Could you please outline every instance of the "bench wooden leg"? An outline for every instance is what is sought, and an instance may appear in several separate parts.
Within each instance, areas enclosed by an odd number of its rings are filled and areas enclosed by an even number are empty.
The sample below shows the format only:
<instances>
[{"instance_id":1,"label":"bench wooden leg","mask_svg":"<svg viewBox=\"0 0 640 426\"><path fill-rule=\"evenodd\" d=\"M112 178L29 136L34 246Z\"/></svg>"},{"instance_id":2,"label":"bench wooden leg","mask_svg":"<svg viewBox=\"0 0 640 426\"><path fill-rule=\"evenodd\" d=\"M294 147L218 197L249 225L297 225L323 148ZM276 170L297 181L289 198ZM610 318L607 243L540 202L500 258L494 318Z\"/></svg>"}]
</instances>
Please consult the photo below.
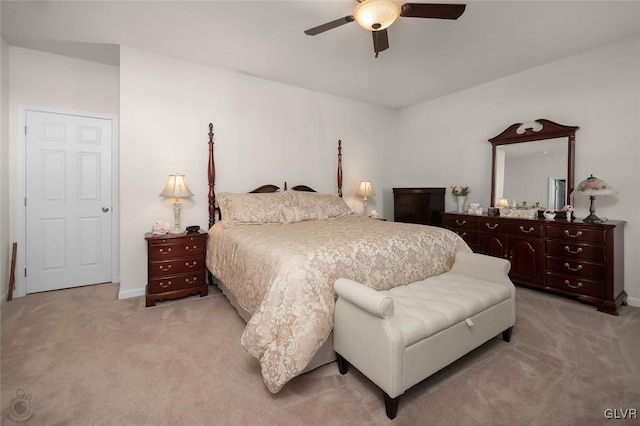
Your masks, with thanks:
<instances>
[{"instance_id":1,"label":"bench wooden leg","mask_svg":"<svg viewBox=\"0 0 640 426\"><path fill-rule=\"evenodd\" d=\"M386 413L388 418L392 420L396 417L399 403L399 398L400 400L401 395L394 398L391 398L386 392L382 392L384 393L384 397Z\"/></svg>"},{"instance_id":2,"label":"bench wooden leg","mask_svg":"<svg viewBox=\"0 0 640 426\"><path fill-rule=\"evenodd\" d=\"M341 355L337 354L337 362L339 369L340 373L343 375L347 373L348 369L348 363Z\"/></svg>"},{"instance_id":3,"label":"bench wooden leg","mask_svg":"<svg viewBox=\"0 0 640 426\"><path fill-rule=\"evenodd\" d=\"M506 330L502 332L502 337L505 342L510 342L511 340L512 333L513 327L511 327Z\"/></svg>"}]
</instances>

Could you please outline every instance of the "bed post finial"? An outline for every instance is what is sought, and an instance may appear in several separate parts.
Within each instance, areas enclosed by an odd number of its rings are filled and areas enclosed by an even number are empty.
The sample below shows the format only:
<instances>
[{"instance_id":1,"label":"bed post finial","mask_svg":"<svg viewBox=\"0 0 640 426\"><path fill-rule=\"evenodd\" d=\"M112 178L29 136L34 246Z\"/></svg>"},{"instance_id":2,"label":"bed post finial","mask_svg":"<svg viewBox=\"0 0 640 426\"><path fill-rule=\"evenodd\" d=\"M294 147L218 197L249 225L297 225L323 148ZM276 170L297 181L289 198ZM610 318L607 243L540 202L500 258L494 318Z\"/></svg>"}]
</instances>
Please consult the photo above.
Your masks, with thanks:
<instances>
[{"instance_id":1,"label":"bed post finial","mask_svg":"<svg viewBox=\"0 0 640 426\"><path fill-rule=\"evenodd\" d=\"M343 197L342 188L343 179L342 164L342 153L341 140L339 140L338 143L338 168L337 175L338 193L339 197Z\"/></svg>"},{"instance_id":2,"label":"bed post finial","mask_svg":"<svg viewBox=\"0 0 640 426\"><path fill-rule=\"evenodd\" d=\"M209 139L208 143L209 147L208 170L208 185L209 191L208 191L209 225L209 229L213 226L215 222L215 193L214 189L215 181L215 171L214 150L213 152L214 144L213 138L214 134L213 129L213 124L209 122L209 134L208 132Z\"/></svg>"}]
</instances>

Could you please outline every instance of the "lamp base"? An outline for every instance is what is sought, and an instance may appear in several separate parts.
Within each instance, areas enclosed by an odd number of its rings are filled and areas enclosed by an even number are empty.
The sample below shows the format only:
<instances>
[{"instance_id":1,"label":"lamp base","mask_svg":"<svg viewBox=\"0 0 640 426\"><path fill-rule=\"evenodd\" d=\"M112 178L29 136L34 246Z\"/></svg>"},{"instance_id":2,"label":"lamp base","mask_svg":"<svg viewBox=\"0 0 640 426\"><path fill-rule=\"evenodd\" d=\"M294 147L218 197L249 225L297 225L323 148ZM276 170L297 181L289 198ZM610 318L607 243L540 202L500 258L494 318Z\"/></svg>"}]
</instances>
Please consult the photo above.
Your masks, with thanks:
<instances>
[{"instance_id":1,"label":"lamp base","mask_svg":"<svg viewBox=\"0 0 640 426\"><path fill-rule=\"evenodd\" d=\"M169 232L170 235L176 235L185 234L185 230L183 229L172 228Z\"/></svg>"},{"instance_id":2,"label":"lamp base","mask_svg":"<svg viewBox=\"0 0 640 426\"><path fill-rule=\"evenodd\" d=\"M604 221L594 214L590 214L590 215L583 219L583 222L592 223L603 223Z\"/></svg>"}]
</instances>

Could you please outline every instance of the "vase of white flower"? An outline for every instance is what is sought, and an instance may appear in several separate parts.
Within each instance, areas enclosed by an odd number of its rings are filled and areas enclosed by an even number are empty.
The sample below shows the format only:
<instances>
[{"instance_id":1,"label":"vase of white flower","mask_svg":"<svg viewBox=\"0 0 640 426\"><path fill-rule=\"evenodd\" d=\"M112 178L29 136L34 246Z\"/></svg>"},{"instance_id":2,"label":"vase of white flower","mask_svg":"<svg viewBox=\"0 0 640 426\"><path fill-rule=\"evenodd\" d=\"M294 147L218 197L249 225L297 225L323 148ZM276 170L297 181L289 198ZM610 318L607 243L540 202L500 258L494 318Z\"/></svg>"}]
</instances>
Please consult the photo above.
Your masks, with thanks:
<instances>
[{"instance_id":1,"label":"vase of white flower","mask_svg":"<svg viewBox=\"0 0 640 426\"><path fill-rule=\"evenodd\" d=\"M452 195L456 197L457 203L457 212L464 212L464 206L466 201L466 197L470 194L470 187L467 183L466 185L451 185L451 191Z\"/></svg>"}]
</instances>

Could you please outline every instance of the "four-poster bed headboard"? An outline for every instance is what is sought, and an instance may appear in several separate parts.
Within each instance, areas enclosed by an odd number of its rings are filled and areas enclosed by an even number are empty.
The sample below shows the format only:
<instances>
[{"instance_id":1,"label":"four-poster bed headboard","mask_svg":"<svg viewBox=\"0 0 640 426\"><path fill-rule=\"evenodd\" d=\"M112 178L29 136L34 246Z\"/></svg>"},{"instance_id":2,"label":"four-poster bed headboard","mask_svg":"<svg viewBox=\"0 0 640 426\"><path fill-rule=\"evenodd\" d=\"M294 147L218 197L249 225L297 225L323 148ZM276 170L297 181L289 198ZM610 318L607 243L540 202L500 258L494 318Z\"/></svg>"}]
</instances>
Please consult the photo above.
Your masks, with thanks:
<instances>
[{"instance_id":1,"label":"four-poster bed headboard","mask_svg":"<svg viewBox=\"0 0 640 426\"><path fill-rule=\"evenodd\" d=\"M215 184L215 169L214 146L214 139L213 124L209 123L209 139L208 143L209 147L208 166L208 200L209 222L209 229L215 224L216 211L219 209L216 207ZM338 142L338 164L337 177L338 195L342 198L342 184L343 180L342 161L342 154L341 139ZM252 193L271 193L280 190L278 186L270 184L265 184L249 192ZM297 185L291 188L293 191L317 192L307 185ZM284 181L284 190L287 191L287 183Z\"/></svg>"}]
</instances>

